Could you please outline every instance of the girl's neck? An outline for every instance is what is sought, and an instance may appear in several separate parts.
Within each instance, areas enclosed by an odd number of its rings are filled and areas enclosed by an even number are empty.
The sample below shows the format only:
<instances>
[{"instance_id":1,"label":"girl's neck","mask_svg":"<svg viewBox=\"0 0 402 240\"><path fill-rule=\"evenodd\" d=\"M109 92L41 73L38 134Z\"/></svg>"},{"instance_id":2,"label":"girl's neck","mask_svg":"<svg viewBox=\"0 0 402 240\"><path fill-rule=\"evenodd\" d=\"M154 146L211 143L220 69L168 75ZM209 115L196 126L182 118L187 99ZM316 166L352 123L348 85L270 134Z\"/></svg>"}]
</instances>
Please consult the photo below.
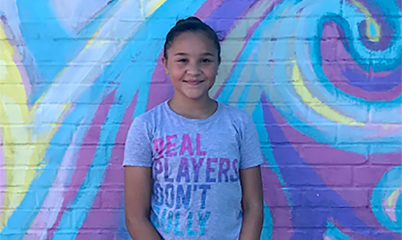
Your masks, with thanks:
<instances>
[{"instance_id":1,"label":"girl's neck","mask_svg":"<svg viewBox=\"0 0 402 240\"><path fill-rule=\"evenodd\" d=\"M218 105L216 101L210 98L209 97L201 100L191 100L187 99L185 100L181 100L177 97L173 96L173 98L168 101L168 104L171 109L172 110L176 113L184 117L192 119L204 119L210 117L217 109Z\"/></svg>"}]
</instances>

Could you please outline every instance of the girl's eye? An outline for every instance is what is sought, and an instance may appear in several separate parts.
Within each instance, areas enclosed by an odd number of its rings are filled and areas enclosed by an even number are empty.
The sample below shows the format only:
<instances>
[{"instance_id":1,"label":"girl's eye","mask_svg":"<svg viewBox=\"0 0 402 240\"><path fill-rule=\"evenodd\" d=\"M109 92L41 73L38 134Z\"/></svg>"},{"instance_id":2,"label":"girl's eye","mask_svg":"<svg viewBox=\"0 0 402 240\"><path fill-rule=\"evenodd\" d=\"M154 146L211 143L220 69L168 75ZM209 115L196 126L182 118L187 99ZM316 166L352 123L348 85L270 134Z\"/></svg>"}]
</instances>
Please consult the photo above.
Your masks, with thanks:
<instances>
[{"instance_id":1,"label":"girl's eye","mask_svg":"<svg viewBox=\"0 0 402 240\"><path fill-rule=\"evenodd\" d=\"M187 62L187 59L178 59L177 62L183 63Z\"/></svg>"},{"instance_id":2,"label":"girl's eye","mask_svg":"<svg viewBox=\"0 0 402 240\"><path fill-rule=\"evenodd\" d=\"M203 64L204 63L208 63L212 62L212 60L207 58L206 59L202 59Z\"/></svg>"}]
</instances>

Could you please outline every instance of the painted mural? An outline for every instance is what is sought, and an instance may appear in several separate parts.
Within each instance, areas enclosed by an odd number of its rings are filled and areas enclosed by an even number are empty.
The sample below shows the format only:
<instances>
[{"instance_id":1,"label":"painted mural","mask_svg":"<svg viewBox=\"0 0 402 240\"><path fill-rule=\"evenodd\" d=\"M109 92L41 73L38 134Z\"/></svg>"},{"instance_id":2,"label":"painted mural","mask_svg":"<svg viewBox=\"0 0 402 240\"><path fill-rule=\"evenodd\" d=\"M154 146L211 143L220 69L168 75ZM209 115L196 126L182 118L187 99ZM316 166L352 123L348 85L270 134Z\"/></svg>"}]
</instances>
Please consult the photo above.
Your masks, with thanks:
<instances>
[{"instance_id":1,"label":"painted mural","mask_svg":"<svg viewBox=\"0 0 402 240\"><path fill-rule=\"evenodd\" d=\"M323 239L327 240L366 239L402 239L402 155L401 16L402 8L400 0L196 0L190 1L168 0L56 0L39 1L19 0L1 0L0 5L0 239L129 239L124 223L122 157L128 127L133 118L168 98L173 93L160 61L164 36L179 18L195 15L204 20L220 33L223 57L216 84L210 93L217 99L245 109L252 115L257 127L266 162L262 168L264 188L265 215L262 239Z\"/></svg>"}]
</instances>

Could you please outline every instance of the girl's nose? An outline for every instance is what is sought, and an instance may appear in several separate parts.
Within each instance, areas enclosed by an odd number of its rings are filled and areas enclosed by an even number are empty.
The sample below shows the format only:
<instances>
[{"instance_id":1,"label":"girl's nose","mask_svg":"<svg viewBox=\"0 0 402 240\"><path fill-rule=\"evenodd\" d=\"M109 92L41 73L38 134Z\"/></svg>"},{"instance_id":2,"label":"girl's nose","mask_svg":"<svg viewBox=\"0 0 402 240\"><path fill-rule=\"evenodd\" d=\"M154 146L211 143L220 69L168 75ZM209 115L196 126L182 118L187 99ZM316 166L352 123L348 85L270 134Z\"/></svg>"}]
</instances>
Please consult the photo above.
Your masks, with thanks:
<instances>
[{"instance_id":1,"label":"girl's nose","mask_svg":"<svg viewBox=\"0 0 402 240\"><path fill-rule=\"evenodd\" d=\"M187 73L193 75L199 75L201 71L200 72L200 68L199 64L195 63L189 63L187 66Z\"/></svg>"}]
</instances>

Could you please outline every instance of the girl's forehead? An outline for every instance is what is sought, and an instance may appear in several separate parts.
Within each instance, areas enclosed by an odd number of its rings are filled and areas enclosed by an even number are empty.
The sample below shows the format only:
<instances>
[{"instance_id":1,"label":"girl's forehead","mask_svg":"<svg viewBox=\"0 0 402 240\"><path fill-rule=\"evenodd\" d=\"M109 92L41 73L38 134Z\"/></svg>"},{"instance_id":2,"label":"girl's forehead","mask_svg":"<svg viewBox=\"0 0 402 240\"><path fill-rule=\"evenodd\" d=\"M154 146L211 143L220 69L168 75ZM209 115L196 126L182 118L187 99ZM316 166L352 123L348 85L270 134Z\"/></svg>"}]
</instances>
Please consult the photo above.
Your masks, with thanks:
<instances>
[{"instance_id":1,"label":"girl's forehead","mask_svg":"<svg viewBox=\"0 0 402 240\"><path fill-rule=\"evenodd\" d=\"M213 40L207 37L206 33L204 33L201 31L194 32L189 31L181 33L175 37L170 48L170 50L176 51L177 50L189 48L190 49L203 49L213 51L217 51L217 50L214 44Z\"/></svg>"}]
</instances>

